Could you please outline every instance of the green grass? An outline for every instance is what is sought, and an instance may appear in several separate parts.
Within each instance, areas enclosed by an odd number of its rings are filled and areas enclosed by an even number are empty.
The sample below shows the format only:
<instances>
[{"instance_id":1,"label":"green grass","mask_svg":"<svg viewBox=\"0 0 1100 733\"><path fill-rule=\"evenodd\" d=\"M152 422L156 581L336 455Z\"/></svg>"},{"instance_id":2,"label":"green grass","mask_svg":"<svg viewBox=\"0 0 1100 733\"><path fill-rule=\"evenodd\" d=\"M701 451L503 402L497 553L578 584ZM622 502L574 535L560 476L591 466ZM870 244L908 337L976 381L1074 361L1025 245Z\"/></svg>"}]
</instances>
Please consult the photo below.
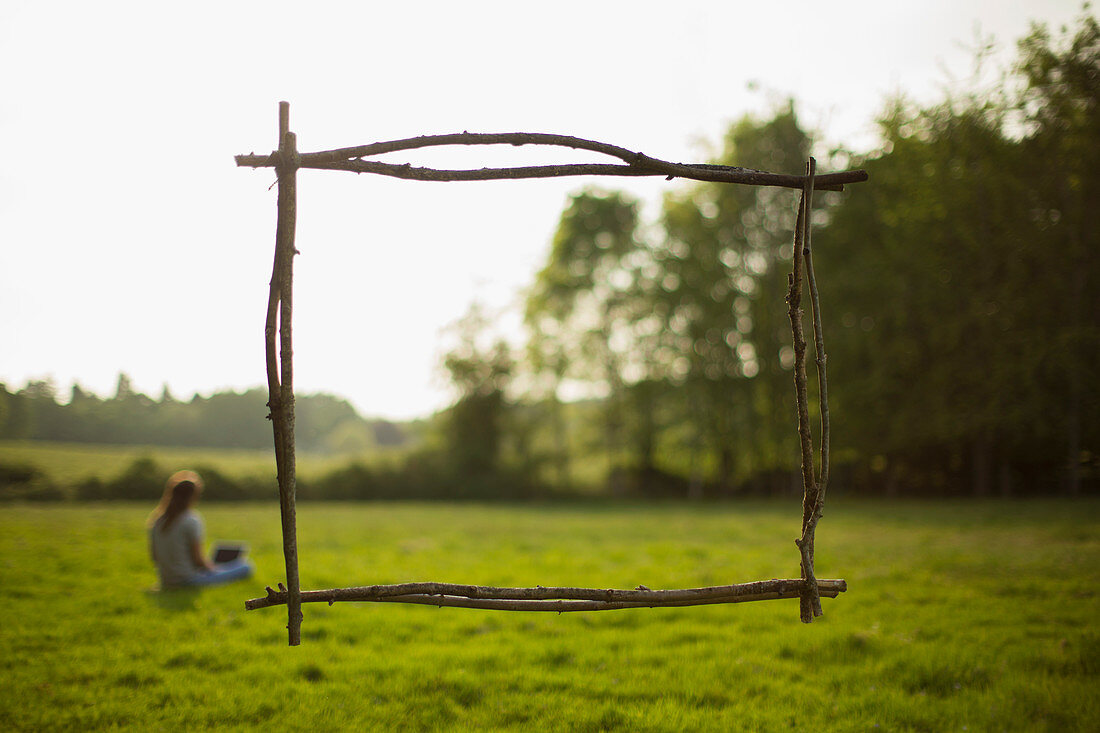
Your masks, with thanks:
<instances>
[{"instance_id":1,"label":"green grass","mask_svg":"<svg viewBox=\"0 0 1100 733\"><path fill-rule=\"evenodd\" d=\"M825 616L809 626L799 623L797 601L573 614L510 613L383 604L306 605L302 647L286 647L285 608L245 612L242 603L282 577L278 509L269 505L202 506L210 536L249 540L259 572L256 580L199 592L156 593L140 526L149 507L128 505L5 506L0 518L0 666L0 726L6 729L254 729L262 726L330 730L544 729L557 730L774 730L794 726L827 730L1100 730L1100 626L1100 503L1088 502L857 503L837 498L818 530L818 574L848 579L850 591L824 603ZM615 506L307 505L298 508L304 588L409 580L437 580L486 584L680 587L793 576L798 562L794 543L800 507L792 503Z\"/></svg>"}]
</instances>

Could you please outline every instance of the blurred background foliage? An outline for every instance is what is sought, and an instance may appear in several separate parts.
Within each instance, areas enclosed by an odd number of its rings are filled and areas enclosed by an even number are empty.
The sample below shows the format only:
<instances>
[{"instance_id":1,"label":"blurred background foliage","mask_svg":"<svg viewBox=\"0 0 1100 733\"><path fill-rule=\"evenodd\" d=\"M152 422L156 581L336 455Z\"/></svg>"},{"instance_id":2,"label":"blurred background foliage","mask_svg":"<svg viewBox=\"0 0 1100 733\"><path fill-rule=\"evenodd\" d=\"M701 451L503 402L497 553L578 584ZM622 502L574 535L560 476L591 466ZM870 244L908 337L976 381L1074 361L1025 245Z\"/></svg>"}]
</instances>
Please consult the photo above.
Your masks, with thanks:
<instances>
[{"instance_id":1,"label":"blurred background foliage","mask_svg":"<svg viewBox=\"0 0 1100 733\"><path fill-rule=\"evenodd\" d=\"M1100 487L1100 34L1096 18L1085 15L1074 28L1055 35L1041 25L1019 43L1018 61L993 87L950 92L937 104L921 107L901 96L888 101L880 118L881 148L868 153L818 149L790 101L767 118L744 117L731 126L716 163L800 174L809 155L817 155L822 170L865 167L871 182L815 196L813 251L821 289L833 424L833 491L888 495L998 495L1095 493ZM797 193L784 189L697 183L666 195L657 222L643 223L641 203L616 190L586 189L567 202L544 265L525 295L522 345L494 336L493 317L475 305L453 328L453 347L441 361L458 397L452 406L422 423L402 426L363 419L344 400L323 394L298 398L297 436L299 451L351 456L341 468L303 480L302 496L318 498L507 498L591 495L697 497L792 494L800 491L789 324L784 307ZM0 392L0 439L253 448L270 446L265 392L222 393L181 403L165 390L158 400L136 393L122 374L114 398L103 400L76 387L64 405L48 380ZM0 465L0 495L12 497L150 498L170 467L143 457L120 474L59 487L42 466ZM208 465L212 497L273 497L272 480L233 478Z\"/></svg>"}]
</instances>

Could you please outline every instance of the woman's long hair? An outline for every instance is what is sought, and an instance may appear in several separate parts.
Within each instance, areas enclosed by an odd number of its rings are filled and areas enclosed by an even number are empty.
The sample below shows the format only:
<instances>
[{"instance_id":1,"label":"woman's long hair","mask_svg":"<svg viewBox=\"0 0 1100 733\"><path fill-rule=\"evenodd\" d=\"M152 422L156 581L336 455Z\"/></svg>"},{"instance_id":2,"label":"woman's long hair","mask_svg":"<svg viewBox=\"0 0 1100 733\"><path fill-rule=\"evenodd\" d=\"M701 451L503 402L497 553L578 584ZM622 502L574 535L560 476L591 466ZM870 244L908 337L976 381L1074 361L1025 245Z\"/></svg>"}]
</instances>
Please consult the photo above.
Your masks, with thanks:
<instances>
[{"instance_id":1,"label":"woman's long hair","mask_svg":"<svg viewBox=\"0 0 1100 733\"><path fill-rule=\"evenodd\" d=\"M202 491L204 486L201 477L193 471L181 470L171 475L166 483L161 500L148 519L147 526L151 528L160 522L159 531L166 531L177 518L192 505Z\"/></svg>"}]
</instances>

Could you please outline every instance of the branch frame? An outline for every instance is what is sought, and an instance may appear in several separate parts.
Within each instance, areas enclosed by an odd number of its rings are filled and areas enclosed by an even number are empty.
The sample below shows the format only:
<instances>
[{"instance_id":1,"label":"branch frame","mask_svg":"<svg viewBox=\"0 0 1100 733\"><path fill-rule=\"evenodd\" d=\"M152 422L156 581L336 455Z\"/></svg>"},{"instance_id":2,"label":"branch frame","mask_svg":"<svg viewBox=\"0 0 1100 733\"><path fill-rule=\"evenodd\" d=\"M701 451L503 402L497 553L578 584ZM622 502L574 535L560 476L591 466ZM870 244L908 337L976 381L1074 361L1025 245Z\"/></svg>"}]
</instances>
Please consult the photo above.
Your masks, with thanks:
<instances>
[{"instance_id":1,"label":"branch frame","mask_svg":"<svg viewBox=\"0 0 1100 733\"><path fill-rule=\"evenodd\" d=\"M276 245L265 324L266 371L276 460L287 584L245 603L246 610L287 605L289 645L301 644L302 602L395 602L498 610L567 612L730 603L798 597L801 621L808 623L822 614L820 597L834 597L848 589L845 580L818 580L814 573L814 537L823 507L829 471L830 429L822 319L811 248L812 206L814 190L842 190L845 184L867 181L869 175L860 169L818 175L814 158L808 160L805 175L788 175L731 166L673 163L609 144L571 136L542 133L460 133L414 137L310 153L298 153L296 136L289 127L289 102L279 103L279 148L267 155L248 154L235 156L237 167L275 168L278 178ZM582 175L653 176L758 186L776 186L800 190L787 302L795 355L794 375L803 490L802 534L795 542L799 550L801 577L702 588L654 591L642 586L632 590L557 587L507 588L429 582L350 587L310 591L300 590L297 547L292 326L296 214L296 172L302 168L368 173L419 181L508 180ZM536 145L566 147L616 157L621 163L591 163L464 170L444 170L364 160L373 155L446 145ZM813 443L810 427L802 306L803 279L809 286L821 416L820 473L815 476Z\"/></svg>"}]
</instances>

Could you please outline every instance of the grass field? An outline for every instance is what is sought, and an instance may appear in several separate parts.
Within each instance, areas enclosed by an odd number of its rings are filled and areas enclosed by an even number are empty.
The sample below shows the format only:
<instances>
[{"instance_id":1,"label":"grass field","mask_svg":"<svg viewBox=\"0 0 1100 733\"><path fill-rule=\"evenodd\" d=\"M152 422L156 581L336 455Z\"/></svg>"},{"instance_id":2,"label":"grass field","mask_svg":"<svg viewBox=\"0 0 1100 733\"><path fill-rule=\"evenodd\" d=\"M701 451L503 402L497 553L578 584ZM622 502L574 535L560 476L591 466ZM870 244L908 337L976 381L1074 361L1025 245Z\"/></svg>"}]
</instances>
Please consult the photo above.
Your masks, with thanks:
<instances>
[{"instance_id":1,"label":"grass field","mask_svg":"<svg viewBox=\"0 0 1100 733\"><path fill-rule=\"evenodd\" d=\"M0 596L4 618L0 641L0 725L5 729L313 729L768 730L802 727L824 730L1100 730L1100 504L1095 502L859 503L837 499L818 531L818 575L847 578L850 592L824 602L825 617L810 625L799 624L797 601L573 614L510 613L383 604L306 605L302 647L286 647L285 608L245 612L242 603L282 577L278 511L272 504L202 506L210 537L248 539L259 571L255 580L200 592L155 593L141 528L148 507L128 505L5 506L0 518ZM439 504L309 505L298 508L304 588L410 580L436 580L485 584L686 587L795 575L798 505L792 502L708 505L499 506Z\"/></svg>"}]
</instances>

